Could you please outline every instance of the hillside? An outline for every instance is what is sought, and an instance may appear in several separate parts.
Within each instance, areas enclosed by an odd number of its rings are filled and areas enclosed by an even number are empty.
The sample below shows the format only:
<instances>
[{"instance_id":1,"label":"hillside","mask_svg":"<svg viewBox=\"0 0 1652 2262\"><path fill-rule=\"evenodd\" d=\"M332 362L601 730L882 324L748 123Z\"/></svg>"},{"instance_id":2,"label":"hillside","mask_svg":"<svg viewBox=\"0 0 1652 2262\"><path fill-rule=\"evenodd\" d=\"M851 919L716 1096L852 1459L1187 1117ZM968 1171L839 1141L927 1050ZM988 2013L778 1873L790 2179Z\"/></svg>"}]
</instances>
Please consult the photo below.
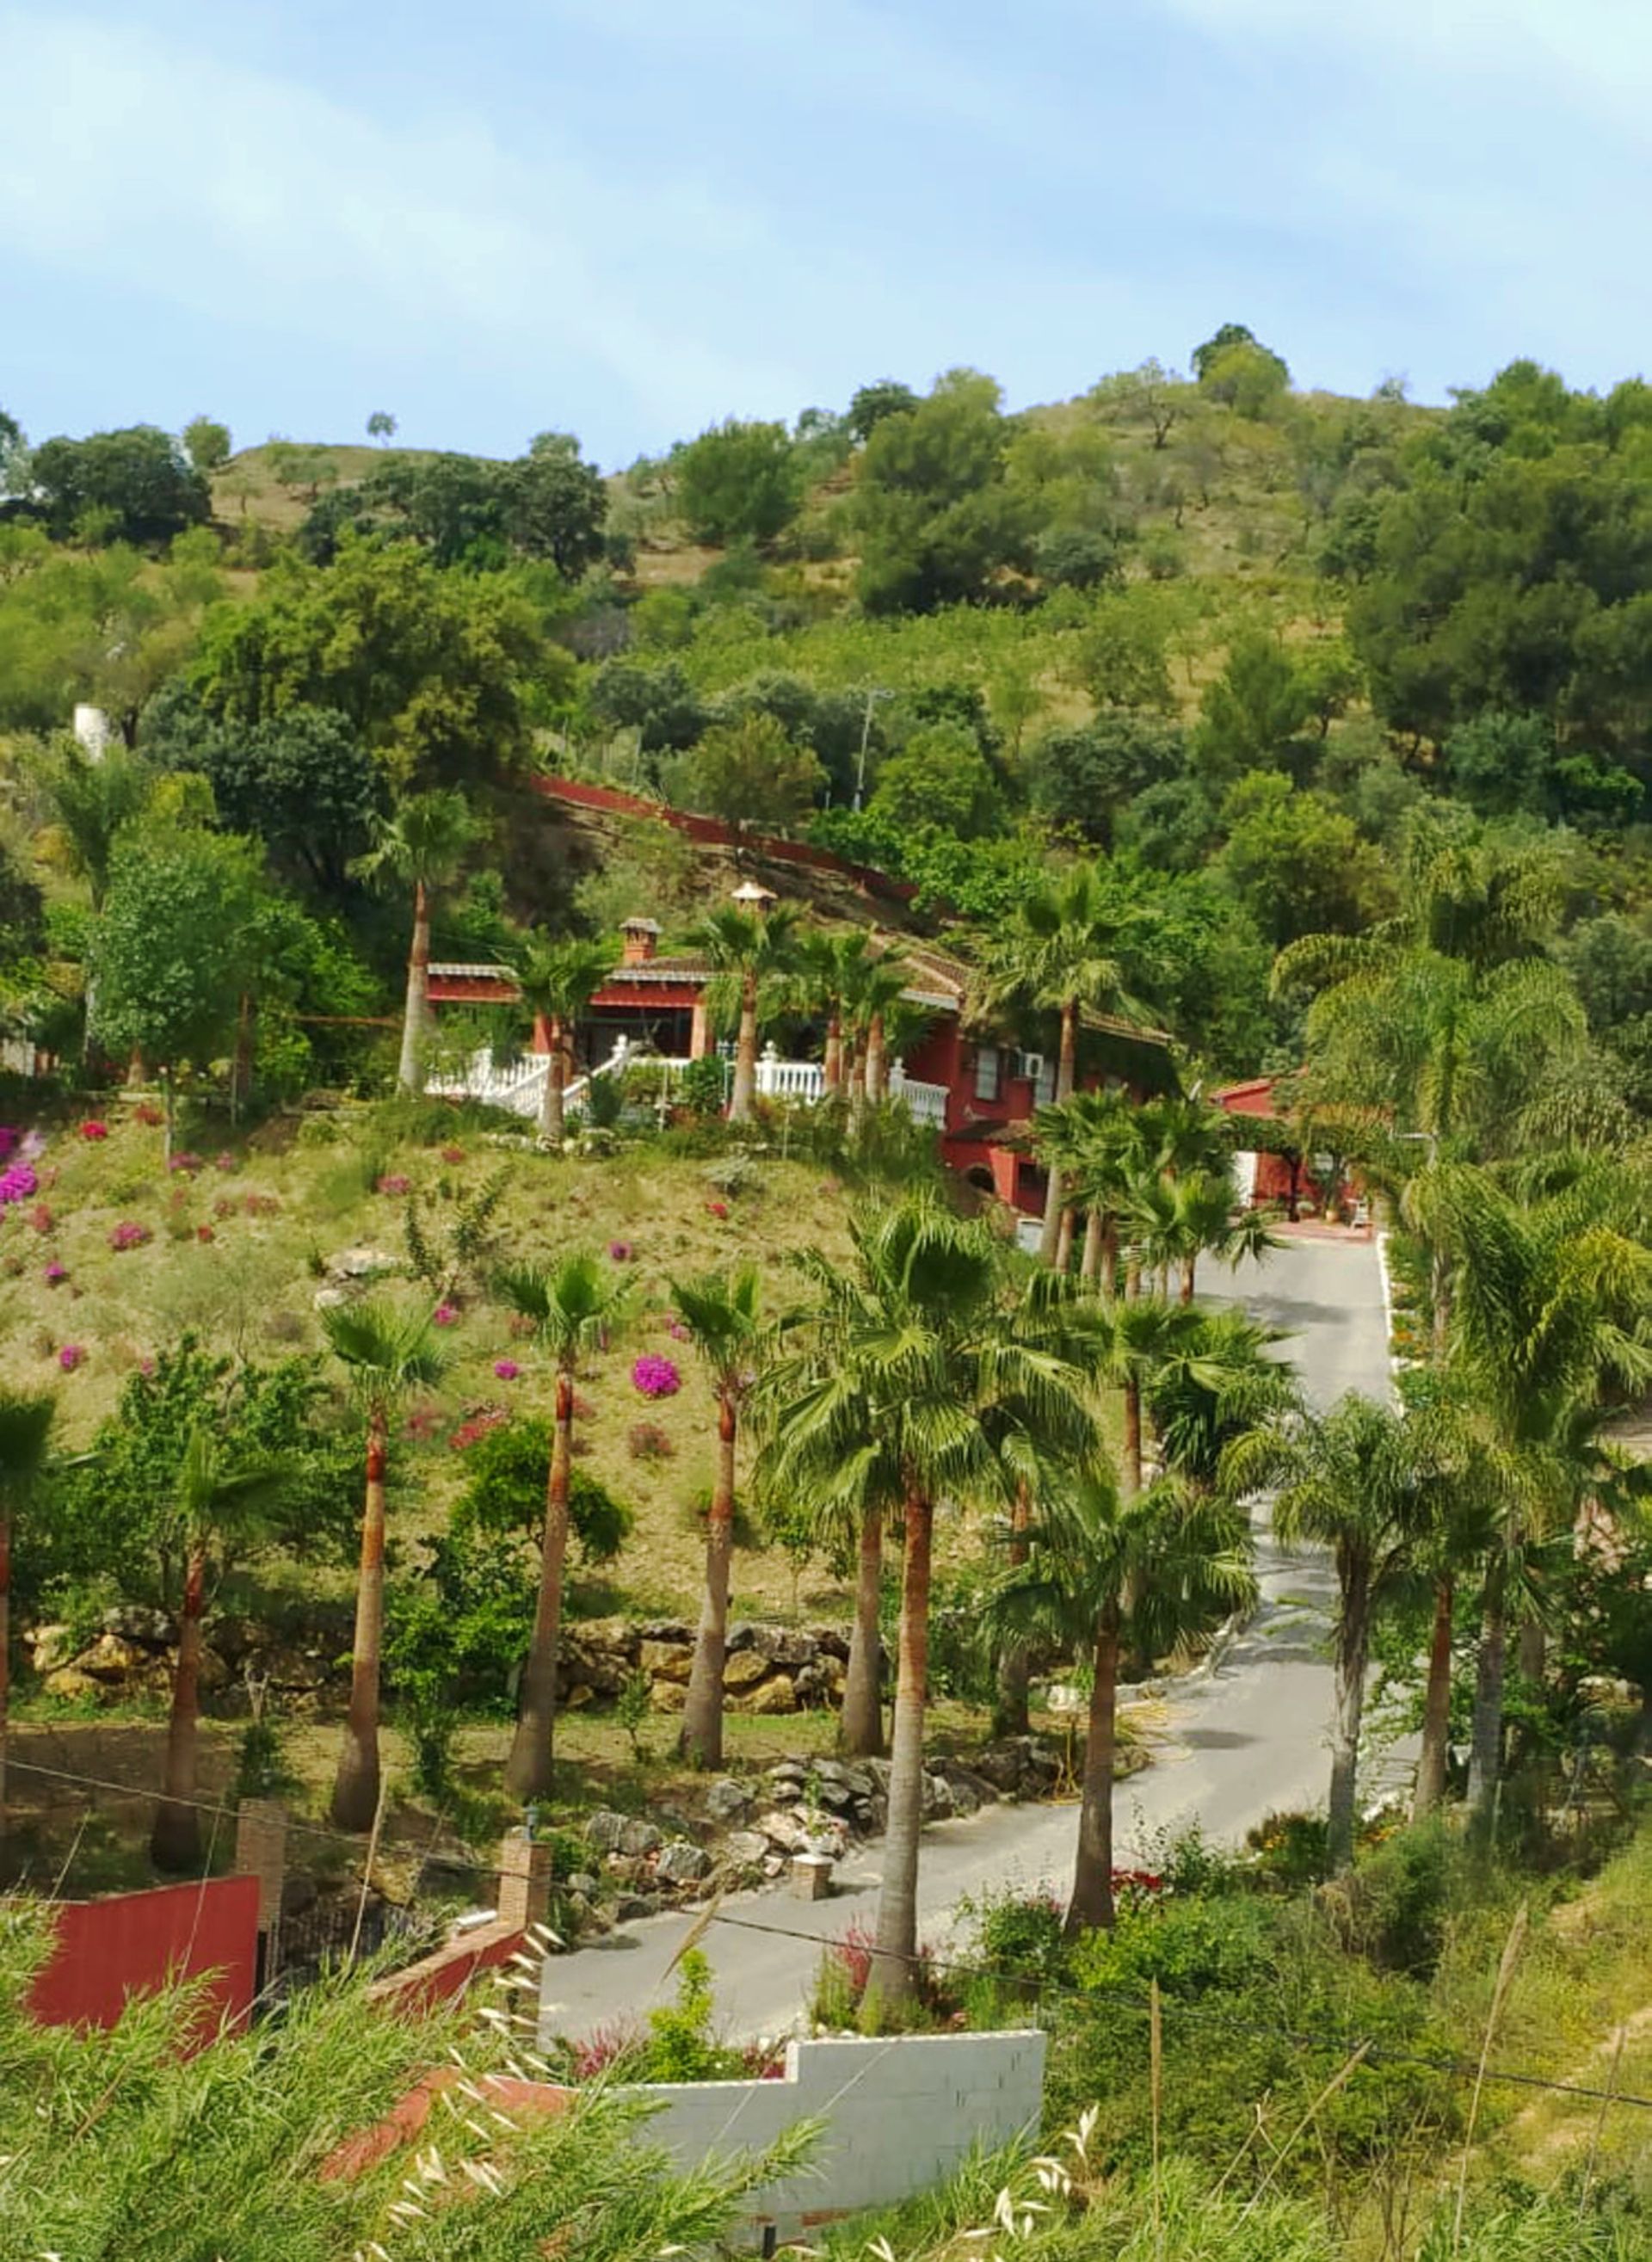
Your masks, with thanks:
<instances>
[{"instance_id":1,"label":"hillside","mask_svg":"<svg viewBox=\"0 0 1652 2262\"><path fill-rule=\"evenodd\" d=\"M465 1470L451 1435L481 1415L545 1414L548 1387L542 1357L513 1331L505 1311L481 1293L480 1267L508 1262L548 1264L571 1247L615 1252L631 1288L624 1331L588 1375L581 1465L636 1511L635 1535L612 1575L638 1611L690 1615L703 1572L703 1546L687 1505L710 1480L715 1434L714 1401L692 1354L677 1348L682 1393L662 1406L645 1403L628 1381L631 1361L645 1351L675 1349L667 1334L671 1280L754 1258L780 1295L789 1250L841 1250L848 1192L819 1167L773 1159L744 1169L632 1147L581 1162L549 1162L514 1134L464 1127L433 1142L395 1136L373 1111L275 1120L244 1140L203 1122L203 1157L166 1172L159 1130L120 1100L107 1108L108 1137L90 1140L65 1122L36 1163L40 1198L0 1208L0 1387L61 1386L63 1444L83 1449L133 1374L186 1332L210 1348L267 1362L319 1351L317 1307L340 1255L362 1266L376 1256L388 1292L427 1299L435 1292L408 1282L405 1214L410 1199L436 1244L465 1204L497 1179L504 1191L490 1216L486 1250L445 1298L456 1316L439 1338L449 1368L442 1387L409 1409L396 1455L408 1512L401 1539L439 1530ZM740 1610L790 1609L794 1582L783 1554L743 1555L736 1578ZM627 1438L645 1419L664 1431L664 1445L639 1459ZM507 1384L494 1371L502 1359L522 1370Z\"/></svg>"}]
</instances>

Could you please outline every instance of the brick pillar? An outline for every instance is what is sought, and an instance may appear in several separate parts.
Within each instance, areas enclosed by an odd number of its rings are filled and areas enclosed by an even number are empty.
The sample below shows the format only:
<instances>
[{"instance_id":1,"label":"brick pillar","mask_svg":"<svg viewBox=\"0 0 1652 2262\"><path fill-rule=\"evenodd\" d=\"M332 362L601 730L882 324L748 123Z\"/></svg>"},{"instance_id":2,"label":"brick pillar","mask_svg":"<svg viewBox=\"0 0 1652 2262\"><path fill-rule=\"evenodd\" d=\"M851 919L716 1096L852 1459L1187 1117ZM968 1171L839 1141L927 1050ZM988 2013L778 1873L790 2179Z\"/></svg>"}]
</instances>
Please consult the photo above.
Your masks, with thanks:
<instances>
[{"instance_id":1,"label":"brick pillar","mask_svg":"<svg viewBox=\"0 0 1652 2262\"><path fill-rule=\"evenodd\" d=\"M552 1849L548 1843L533 1841L520 1829L509 1833L501 1842L496 1914L501 1922L517 1929L546 1923L548 1915L552 1869Z\"/></svg>"}]
</instances>

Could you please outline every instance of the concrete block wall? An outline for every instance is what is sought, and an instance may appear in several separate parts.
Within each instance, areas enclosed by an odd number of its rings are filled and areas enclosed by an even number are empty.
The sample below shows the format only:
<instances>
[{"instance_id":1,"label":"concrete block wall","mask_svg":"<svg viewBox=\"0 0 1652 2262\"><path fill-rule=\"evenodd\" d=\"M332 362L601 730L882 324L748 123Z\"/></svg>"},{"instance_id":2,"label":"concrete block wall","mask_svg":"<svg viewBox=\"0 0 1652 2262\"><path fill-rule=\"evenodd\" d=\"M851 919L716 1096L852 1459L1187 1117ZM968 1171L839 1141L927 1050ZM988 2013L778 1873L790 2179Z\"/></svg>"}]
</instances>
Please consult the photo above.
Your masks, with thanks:
<instances>
[{"instance_id":1,"label":"concrete block wall","mask_svg":"<svg viewBox=\"0 0 1652 2262\"><path fill-rule=\"evenodd\" d=\"M801 2119L826 2124L807 2170L752 2195L746 2243L761 2249L767 2230L781 2244L847 2212L884 2206L943 2183L975 2149L994 2150L1036 2129L1041 2115L1045 2035L1030 2029L987 2034L795 2041L789 2045L783 2080L640 2086L633 2093L658 2102L660 2109L639 2128L638 2142L665 2147L682 2167L764 2149Z\"/></svg>"}]
</instances>

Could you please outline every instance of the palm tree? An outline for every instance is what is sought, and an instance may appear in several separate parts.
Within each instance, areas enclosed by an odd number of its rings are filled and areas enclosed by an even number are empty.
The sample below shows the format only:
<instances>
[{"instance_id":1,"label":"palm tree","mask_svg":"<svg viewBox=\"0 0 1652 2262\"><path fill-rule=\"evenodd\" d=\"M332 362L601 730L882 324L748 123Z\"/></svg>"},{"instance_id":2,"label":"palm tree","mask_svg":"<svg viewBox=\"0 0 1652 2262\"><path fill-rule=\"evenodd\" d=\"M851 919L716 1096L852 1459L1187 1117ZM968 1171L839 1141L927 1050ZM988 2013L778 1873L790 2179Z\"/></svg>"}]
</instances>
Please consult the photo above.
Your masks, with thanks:
<instances>
[{"instance_id":1,"label":"palm tree","mask_svg":"<svg viewBox=\"0 0 1652 2262\"><path fill-rule=\"evenodd\" d=\"M62 866L85 881L94 914L101 910L107 893L115 845L121 830L143 814L155 785L155 771L125 747L112 745L96 760L75 739L67 736L54 742L52 760L39 774L53 822L43 843Z\"/></svg>"},{"instance_id":2,"label":"palm tree","mask_svg":"<svg viewBox=\"0 0 1652 2262\"><path fill-rule=\"evenodd\" d=\"M1068 1485L1055 1489L1030 1530L1028 1561L1008 1574L992 1599L989 1616L1006 1633L1034 1633L1091 1663L1091 1689L1077 1851L1064 1929L1113 1925L1113 1793L1116 1738L1116 1697L1122 1654L1129 1647L1157 1657L1208 1631L1255 1597L1247 1519L1228 1499L1169 1480L1132 1495L1121 1486L1110 1461L1098 1455Z\"/></svg>"},{"instance_id":3,"label":"palm tree","mask_svg":"<svg viewBox=\"0 0 1652 2262\"><path fill-rule=\"evenodd\" d=\"M823 1085L826 1097L837 1097L847 1082L844 1040L844 1000L860 962L870 957L870 935L863 929L833 931L820 926L803 929L795 936L793 989L799 1010L824 1019Z\"/></svg>"},{"instance_id":4,"label":"palm tree","mask_svg":"<svg viewBox=\"0 0 1652 2262\"><path fill-rule=\"evenodd\" d=\"M431 901L436 893L456 879L481 829L460 792L444 789L408 797L389 818L376 822L373 845L358 868L368 875L385 874L414 890L414 918L407 975L405 1008L398 1082L400 1090L416 1093L422 1087L420 1055L429 1017L429 976Z\"/></svg>"},{"instance_id":5,"label":"palm tree","mask_svg":"<svg viewBox=\"0 0 1652 2262\"><path fill-rule=\"evenodd\" d=\"M232 1529L244 1530L267 1508L288 1477L289 1464L276 1459L235 1461L212 1430L199 1426L191 1432L183 1452L171 1514L185 1564L177 1659L174 1666L163 1783L151 1834L151 1855L158 1867L175 1871L194 1871L201 1861L197 1790L197 1747L203 1615L209 1556L215 1542Z\"/></svg>"},{"instance_id":6,"label":"palm tree","mask_svg":"<svg viewBox=\"0 0 1652 2262\"><path fill-rule=\"evenodd\" d=\"M564 1257L548 1271L524 1266L502 1272L496 1285L500 1297L532 1324L536 1337L552 1360L555 1374L552 1439L534 1624L523 1680L518 1720L504 1773L508 1788L522 1801L547 1797L552 1790L559 1628L569 1531L576 1376L581 1358L605 1344L625 1301L624 1284L593 1254L575 1252Z\"/></svg>"},{"instance_id":7,"label":"palm tree","mask_svg":"<svg viewBox=\"0 0 1652 2262\"><path fill-rule=\"evenodd\" d=\"M1109 1302L1115 1292L1119 1246L1118 1219L1121 1206L1144 1159L1140 1111L1123 1091L1076 1091L1065 1101L1038 1108L1035 1117L1035 1141L1050 1166L1061 1171L1072 1201L1088 1213L1078 1277Z\"/></svg>"},{"instance_id":8,"label":"palm tree","mask_svg":"<svg viewBox=\"0 0 1652 2262\"><path fill-rule=\"evenodd\" d=\"M729 1121L749 1121L754 1106L760 1019L765 1010L783 1001L795 964L797 935L796 914L789 906L775 904L763 910L747 911L732 904L715 910L697 929L694 940L709 959L715 976L707 991L708 1009L720 1020L736 1018L738 1031L732 1088L728 1114Z\"/></svg>"},{"instance_id":9,"label":"palm tree","mask_svg":"<svg viewBox=\"0 0 1652 2262\"><path fill-rule=\"evenodd\" d=\"M1481 1826L1490 1819L1502 1766L1504 1681L1511 1591L1526 1545L1572 1525L1583 1505L1617 1479L1618 1459L1602 1433L1610 1387L1642 1387L1652 1372L1647 1334L1652 1314L1652 1251L1622 1231L1602 1207L1599 1182L1583 1180L1552 1198L1524 1205L1479 1169L1446 1164L1432 1173L1425 1222L1449 1266L1451 1312L1445 1372L1475 1415L1481 1445L1504 1502L1502 1539L1491 1553L1483 1585L1468 1792L1469 1805Z\"/></svg>"},{"instance_id":10,"label":"palm tree","mask_svg":"<svg viewBox=\"0 0 1652 2262\"><path fill-rule=\"evenodd\" d=\"M1211 1492L1223 1485L1223 1457L1234 1442L1257 1429L1282 1421L1299 1403L1298 1380L1292 1365L1276 1356L1285 1334L1230 1306L1207 1309L1159 1307L1175 1320L1155 1345L1143 1378L1143 1402L1165 1466L1190 1484Z\"/></svg>"},{"instance_id":11,"label":"palm tree","mask_svg":"<svg viewBox=\"0 0 1652 2262\"><path fill-rule=\"evenodd\" d=\"M28 1508L47 1462L50 1436L57 1403L52 1393L30 1394L0 1387L0 1834L4 1830L6 1735L9 1696L10 1581L11 1547L14 1527Z\"/></svg>"},{"instance_id":12,"label":"palm tree","mask_svg":"<svg viewBox=\"0 0 1652 2262\"><path fill-rule=\"evenodd\" d=\"M1226 1173L1214 1174L1201 1170L1181 1177L1161 1171L1137 1175L1122 1200L1125 1236L1136 1265L1165 1279L1173 1270L1179 1277L1179 1299L1184 1307L1194 1302L1198 1257L1208 1253L1232 1265L1280 1245L1268 1234L1263 1213L1252 1208L1235 1214L1232 1181Z\"/></svg>"},{"instance_id":13,"label":"palm tree","mask_svg":"<svg viewBox=\"0 0 1652 2262\"><path fill-rule=\"evenodd\" d=\"M756 1381L765 1349L757 1269L748 1264L729 1274L671 1284L678 1315L710 1372L718 1404L718 1457L707 1524L705 1590L683 1718L680 1748L697 1766L716 1767L722 1762L723 1686L736 1495L736 1452L740 1412Z\"/></svg>"},{"instance_id":14,"label":"palm tree","mask_svg":"<svg viewBox=\"0 0 1652 2262\"><path fill-rule=\"evenodd\" d=\"M1016 998L1059 1016L1059 1035L1055 1101L1071 1099L1076 1084L1078 1031L1084 1009L1135 1015L1142 1011L1131 997L1125 967L1136 923L1133 916L1122 917L1109 900L1095 867L1082 864L1034 892L1019 905L1014 920L989 961L987 1005L994 1008ZM1064 1195L1061 1170L1050 1168L1041 1255L1046 1264L1056 1261Z\"/></svg>"},{"instance_id":15,"label":"palm tree","mask_svg":"<svg viewBox=\"0 0 1652 2262\"><path fill-rule=\"evenodd\" d=\"M1350 1869L1353 1860L1359 1743L1374 1617L1410 1563L1413 1549L1427 1532L1430 1518L1424 1491L1428 1463L1419 1457L1419 1431L1396 1409L1351 1394L1327 1414L1309 1414L1291 1428L1258 1433L1230 1446L1223 1462L1225 1480L1237 1490L1277 1485L1273 1516L1274 1532L1288 1545L1307 1539L1331 1549L1338 1596L1333 1644L1334 1718L1327 1830L1327 1864L1332 1877Z\"/></svg>"},{"instance_id":16,"label":"palm tree","mask_svg":"<svg viewBox=\"0 0 1652 2262\"><path fill-rule=\"evenodd\" d=\"M841 1270L811 1264L815 1301L789 1322L795 1349L776 1379L770 1455L775 1472L819 1503L857 1514L870 1499L898 1490L904 1537L898 1683L883 1890L868 1988L869 2015L907 2000L915 1986L916 1891L923 1789L930 1580L935 1509L940 1500L1007 1502L1016 1480L1014 1461L999 1452L988 1409L1013 1401L1053 1435L1081 1418L1081 1375L1059 1352L1022 1342L1006 1290L1004 1251L981 1223L961 1221L928 1197L912 1197L882 1212L864 1212L851 1224L852 1258Z\"/></svg>"},{"instance_id":17,"label":"palm tree","mask_svg":"<svg viewBox=\"0 0 1652 2262\"><path fill-rule=\"evenodd\" d=\"M845 1033L849 1047L848 1085L851 1113L858 1120L867 1106L876 1106L885 1097L887 1084L886 1024L899 1008L907 979L905 965L893 956L856 956L847 964L843 999Z\"/></svg>"},{"instance_id":18,"label":"palm tree","mask_svg":"<svg viewBox=\"0 0 1652 2262\"><path fill-rule=\"evenodd\" d=\"M576 940L555 942L543 936L531 936L516 970L523 1002L544 1027L548 1047L546 1076L540 1105L538 1135L545 1144L559 1148L564 1138L564 1094L566 1082L567 1052L574 1025L611 973L611 955L603 945Z\"/></svg>"},{"instance_id":19,"label":"palm tree","mask_svg":"<svg viewBox=\"0 0 1652 2262\"><path fill-rule=\"evenodd\" d=\"M324 1310L321 1319L329 1349L349 1370L366 1420L365 1489L356 1606L349 1715L332 1794L331 1818L340 1829L360 1831L370 1827L378 1808L380 1783L379 1735L384 1604L386 1473L390 1421L393 1408L410 1392L436 1387L446 1364L432 1338L429 1317L368 1300Z\"/></svg>"}]
</instances>

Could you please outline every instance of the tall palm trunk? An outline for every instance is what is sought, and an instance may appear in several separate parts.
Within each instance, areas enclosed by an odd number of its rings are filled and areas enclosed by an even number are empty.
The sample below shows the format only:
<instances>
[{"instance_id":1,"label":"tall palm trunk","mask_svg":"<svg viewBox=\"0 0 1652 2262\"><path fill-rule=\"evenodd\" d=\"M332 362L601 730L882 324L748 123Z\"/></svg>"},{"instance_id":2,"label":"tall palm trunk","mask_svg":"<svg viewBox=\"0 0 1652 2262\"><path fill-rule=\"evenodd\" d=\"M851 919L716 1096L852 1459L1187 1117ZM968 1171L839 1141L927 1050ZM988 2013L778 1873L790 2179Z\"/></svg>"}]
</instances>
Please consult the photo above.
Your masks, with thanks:
<instances>
[{"instance_id":1,"label":"tall palm trunk","mask_svg":"<svg viewBox=\"0 0 1652 2262\"><path fill-rule=\"evenodd\" d=\"M1058 1063L1055 1097L1057 1106L1071 1098L1076 1080L1076 1039L1078 1013L1076 999L1062 1005ZM1062 1173L1052 1161L1049 1170L1045 1210L1040 1245L1040 1259L1047 1264L1056 1264L1064 1196Z\"/></svg>"},{"instance_id":2,"label":"tall palm trunk","mask_svg":"<svg viewBox=\"0 0 1652 2262\"><path fill-rule=\"evenodd\" d=\"M1358 1747L1362 1718L1370 1639L1370 1567L1362 1558L1344 1555L1338 1564L1339 1610L1335 1651L1331 1769L1327 1821L1327 1870L1331 1877L1342 1875L1353 1868L1356 1809Z\"/></svg>"},{"instance_id":3,"label":"tall palm trunk","mask_svg":"<svg viewBox=\"0 0 1652 2262\"><path fill-rule=\"evenodd\" d=\"M546 1076L541 1099L538 1129L539 1138L547 1144L560 1147L565 1136L564 1099L566 1080L567 1055L565 1032L560 1018L553 1016L549 1021Z\"/></svg>"},{"instance_id":4,"label":"tall palm trunk","mask_svg":"<svg viewBox=\"0 0 1652 2262\"><path fill-rule=\"evenodd\" d=\"M753 1116L756 1082L757 1045L757 987L755 976L748 975L743 977L735 1062L728 1120L747 1122Z\"/></svg>"},{"instance_id":5,"label":"tall palm trunk","mask_svg":"<svg viewBox=\"0 0 1652 2262\"><path fill-rule=\"evenodd\" d=\"M1506 1651L1506 1588L1508 1564L1506 1549L1499 1546L1488 1567L1483 1597L1470 1744L1468 1803L1473 1822L1482 1827L1490 1824L1501 1772L1503 1738L1503 1711Z\"/></svg>"},{"instance_id":6,"label":"tall palm trunk","mask_svg":"<svg viewBox=\"0 0 1652 2262\"><path fill-rule=\"evenodd\" d=\"M833 1001L827 1019L824 1049L823 1075L824 1090L829 1094L835 1094L841 1089L844 1080L844 1056L842 1016L840 1002Z\"/></svg>"},{"instance_id":7,"label":"tall palm trunk","mask_svg":"<svg viewBox=\"0 0 1652 2262\"><path fill-rule=\"evenodd\" d=\"M415 883L414 923L407 973L403 1028L397 1083L402 1090L415 1093L420 1088L420 1055L428 1015L429 948L429 911L428 890L422 879Z\"/></svg>"},{"instance_id":8,"label":"tall palm trunk","mask_svg":"<svg viewBox=\"0 0 1652 2262\"><path fill-rule=\"evenodd\" d=\"M887 1066L884 1021L882 1013L872 1016L868 1031L865 1062L866 1098L869 1105L878 1105L885 1099L887 1091Z\"/></svg>"},{"instance_id":9,"label":"tall palm trunk","mask_svg":"<svg viewBox=\"0 0 1652 2262\"><path fill-rule=\"evenodd\" d=\"M1079 1277L1082 1283L1091 1289L1099 1289L1102 1267L1104 1225L1102 1213L1093 1206L1086 1212L1086 1229L1079 1264Z\"/></svg>"},{"instance_id":10,"label":"tall palm trunk","mask_svg":"<svg viewBox=\"0 0 1652 2262\"><path fill-rule=\"evenodd\" d=\"M1197 1261L1196 1255L1190 1255L1181 1260L1180 1271L1179 1302L1184 1307L1191 1305L1194 1300Z\"/></svg>"},{"instance_id":11,"label":"tall palm trunk","mask_svg":"<svg viewBox=\"0 0 1652 2262\"><path fill-rule=\"evenodd\" d=\"M1426 1681L1423 1724L1411 1819L1414 1822L1439 1808L1444 1799L1447 1769L1454 1600L1454 1581L1448 1574L1435 1581L1434 1611Z\"/></svg>"},{"instance_id":12,"label":"tall palm trunk","mask_svg":"<svg viewBox=\"0 0 1652 2262\"><path fill-rule=\"evenodd\" d=\"M375 1401L369 1413L365 1493L357 1596L349 1713L332 1795L331 1819L342 1830L362 1831L370 1828L377 1811L380 1785L379 1732L384 1598L387 1441L387 1408Z\"/></svg>"},{"instance_id":13,"label":"tall palm trunk","mask_svg":"<svg viewBox=\"0 0 1652 2262\"><path fill-rule=\"evenodd\" d=\"M548 1478L540 1574L530 1644L523 1675L518 1720L503 1777L509 1790L522 1801L548 1797L553 1787L553 1756L560 1612L569 1529L574 1387L572 1372L559 1368L557 1377L552 1455Z\"/></svg>"},{"instance_id":14,"label":"tall palm trunk","mask_svg":"<svg viewBox=\"0 0 1652 2262\"><path fill-rule=\"evenodd\" d=\"M735 1502L737 1418L732 1394L719 1392L718 1457L707 1524L705 1585L696 1643L687 1693L681 1740L682 1753L694 1765L709 1768L722 1764L723 1694Z\"/></svg>"},{"instance_id":15,"label":"tall palm trunk","mask_svg":"<svg viewBox=\"0 0 1652 2262\"><path fill-rule=\"evenodd\" d=\"M200 1862L200 1838L196 1805L198 1719L206 1562L203 1549L191 1548L186 1567L165 1759L164 1786L152 1829L151 1855L157 1867L174 1871L194 1870Z\"/></svg>"},{"instance_id":16,"label":"tall palm trunk","mask_svg":"<svg viewBox=\"0 0 1652 2262\"><path fill-rule=\"evenodd\" d=\"M876 1939L866 1987L868 2024L875 2028L885 2009L898 2009L913 1998L917 1985L917 1884L925 1776L924 1755L934 1503L920 1488L912 1487L906 1495L897 1691L889 1792L889 1812Z\"/></svg>"},{"instance_id":17,"label":"tall palm trunk","mask_svg":"<svg viewBox=\"0 0 1652 2262\"><path fill-rule=\"evenodd\" d=\"M1123 1412L1122 1473L1127 1498L1136 1498L1143 1488L1143 1464L1142 1383L1138 1373L1128 1372L1122 1386Z\"/></svg>"},{"instance_id":18,"label":"tall palm trunk","mask_svg":"<svg viewBox=\"0 0 1652 2262\"><path fill-rule=\"evenodd\" d=\"M881 1625L883 1516L874 1509L862 1517L859 1530L855 1616L840 1724L840 1747L846 1755L861 1758L881 1755L884 1749L881 1693Z\"/></svg>"},{"instance_id":19,"label":"tall palm trunk","mask_svg":"<svg viewBox=\"0 0 1652 2262\"><path fill-rule=\"evenodd\" d=\"M1056 1269L1064 1274L1070 1268L1075 1229L1075 1209L1071 1204L1064 1204L1059 1222L1056 1258Z\"/></svg>"},{"instance_id":20,"label":"tall palm trunk","mask_svg":"<svg viewBox=\"0 0 1652 2262\"><path fill-rule=\"evenodd\" d=\"M864 1120L867 1100L867 1064L864 1047L857 1038L855 1043L849 1062L848 1079L849 1122L852 1129L859 1129Z\"/></svg>"},{"instance_id":21,"label":"tall palm trunk","mask_svg":"<svg viewBox=\"0 0 1652 2262\"><path fill-rule=\"evenodd\" d=\"M1113 1862L1113 1796L1120 1640L1117 1605L1108 1604L1097 1624L1077 1849L1072 1887L1063 1929L1070 1935L1089 1926L1112 1927L1115 1917L1111 1880Z\"/></svg>"},{"instance_id":22,"label":"tall palm trunk","mask_svg":"<svg viewBox=\"0 0 1652 2262\"><path fill-rule=\"evenodd\" d=\"M998 1663L992 1725L995 1734L1025 1736L1030 1733L1028 1703L1030 1654L1027 1643L1011 1636L1002 1646ZM1012 1509L1010 1534L1006 1558L1012 1570L1025 1566L1030 1551L1027 1534L1031 1517L1030 1490L1024 1480L1018 1484Z\"/></svg>"}]
</instances>

